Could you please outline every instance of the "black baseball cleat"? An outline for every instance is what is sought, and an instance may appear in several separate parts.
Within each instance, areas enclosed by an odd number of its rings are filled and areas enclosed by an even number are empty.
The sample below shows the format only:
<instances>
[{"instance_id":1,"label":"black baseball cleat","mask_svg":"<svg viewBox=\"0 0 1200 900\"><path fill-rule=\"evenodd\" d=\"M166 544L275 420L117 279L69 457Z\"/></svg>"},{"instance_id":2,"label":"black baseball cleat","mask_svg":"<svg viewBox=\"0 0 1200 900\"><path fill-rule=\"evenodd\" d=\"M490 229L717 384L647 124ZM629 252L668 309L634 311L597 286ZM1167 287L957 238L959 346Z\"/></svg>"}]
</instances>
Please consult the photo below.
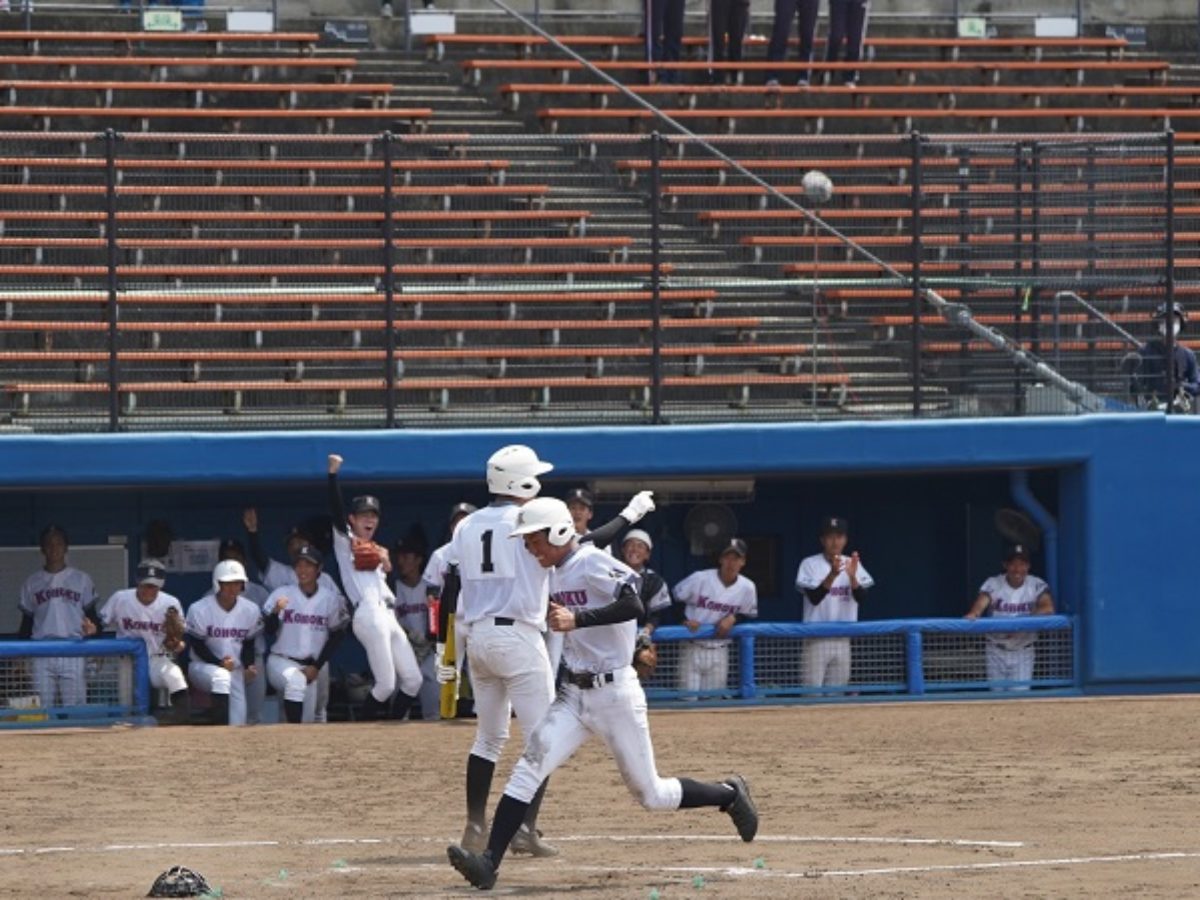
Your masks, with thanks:
<instances>
[{"instance_id":1,"label":"black baseball cleat","mask_svg":"<svg viewBox=\"0 0 1200 900\"><path fill-rule=\"evenodd\" d=\"M471 853L456 845L450 845L447 852L450 863L463 877L475 887L481 890L489 890L494 886L497 879L497 871L487 850L479 854Z\"/></svg>"},{"instance_id":2,"label":"black baseball cleat","mask_svg":"<svg viewBox=\"0 0 1200 900\"><path fill-rule=\"evenodd\" d=\"M734 775L723 782L735 790L735 797L728 805L722 808L732 819L742 840L746 842L752 842L757 833L759 820L757 808L750 794L748 786L744 778L739 775Z\"/></svg>"}]
</instances>

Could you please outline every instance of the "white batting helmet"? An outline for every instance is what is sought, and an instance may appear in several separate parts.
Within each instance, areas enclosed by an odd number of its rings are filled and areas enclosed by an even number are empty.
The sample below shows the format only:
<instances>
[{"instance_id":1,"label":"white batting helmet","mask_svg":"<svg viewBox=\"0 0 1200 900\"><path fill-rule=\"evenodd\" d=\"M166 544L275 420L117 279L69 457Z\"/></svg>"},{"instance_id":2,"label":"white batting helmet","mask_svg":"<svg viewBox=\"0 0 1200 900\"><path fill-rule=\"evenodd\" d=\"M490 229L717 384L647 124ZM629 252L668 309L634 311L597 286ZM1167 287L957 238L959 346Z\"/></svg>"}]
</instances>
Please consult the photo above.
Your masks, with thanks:
<instances>
[{"instance_id":1,"label":"white batting helmet","mask_svg":"<svg viewBox=\"0 0 1200 900\"><path fill-rule=\"evenodd\" d=\"M510 537L517 537L545 530L552 545L561 547L567 544L575 535L574 523L569 510L565 503L555 498L536 498L523 505L518 514L516 528L511 532Z\"/></svg>"},{"instance_id":2,"label":"white batting helmet","mask_svg":"<svg viewBox=\"0 0 1200 900\"><path fill-rule=\"evenodd\" d=\"M234 559L227 559L218 563L213 571L213 592L219 591L221 583L234 582L239 581L245 583L249 580L243 566L240 562Z\"/></svg>"},{"instance_id":3,"label":"white batting helmet","mask_svg":"<svg viewBox=\"0 0 1200 900\"><path fill-rule=\"evenodd\" d=\"M539 460L534 450L524 445L509 445L495 452L487 461L487 483L490 494L528 499L536 497L540 491L541 486L537 477L554 469L552 464Z\"/></svg>"}]
</instances>

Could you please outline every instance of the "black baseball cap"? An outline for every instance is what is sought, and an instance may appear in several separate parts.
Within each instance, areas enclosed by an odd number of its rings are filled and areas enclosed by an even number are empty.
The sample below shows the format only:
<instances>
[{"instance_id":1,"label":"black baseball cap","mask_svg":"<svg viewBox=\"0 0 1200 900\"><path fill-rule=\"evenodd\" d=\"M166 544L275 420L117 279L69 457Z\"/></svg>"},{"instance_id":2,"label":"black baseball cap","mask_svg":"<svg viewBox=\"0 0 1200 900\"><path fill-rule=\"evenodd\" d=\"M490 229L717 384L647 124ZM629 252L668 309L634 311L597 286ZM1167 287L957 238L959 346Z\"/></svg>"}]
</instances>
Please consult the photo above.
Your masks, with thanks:
<instances>
[{"instance_id":1,"label":"black baseball cap","mask_svg":"<svg viewBox=\"0 0 1200 900\"><path fill-rule=\"evenodd\" d=\"M60 536L65 544L69 545L69 540L66 531L61 525L51 523L45 526L40 533L38 542L39 546L43 546L49 538L56 535Z\"/></svg>"},{"instance_id":2,"label":"black baseball cap","mask_svg":"<svg viewBox=\"0 0 1200 900\"><path fill-rule=\"evenodd\" d=\"M469 502L460 502L451 507L448 519L452 523L457 517L469 515L477 511L477 507Z\"/></svg>"},{"instance_id":3,"label":"black baseball cap","mask_svg":"<svg viewBox=\"0 0 1200 900\"><path fill-rule=\"evenodd\" d=\"M323 557L320 551L309 543L305 543L299 547L294 558L297 560L306 560L318 566L322 565Z\"/></svg>"},{"instance_id":4,"label":"black baseball cap","mask_svg":"<svg viewBox=\"0 0 1200 900\"><path fill-rule=\"evenodd\" d=\"M834 516L830 516L822 519L819 527L819 535L823 535L834 532L845 534L848 532L848 523L846 519Z\"/></svg>"},{"instance_id":5,"label":"black baseball cap","mask_svg":"<svg viewBox=\"0 0 1200 900\"><path fill-rule=\"evenodd\" d=\"M594 508L595 503L593 494L585 488L579 487L569 490L564 498L564 502L568 504L575 502L581 503L589 508Z\"/></svg>"},{"instance_id":6,"label":"black baseball cap","mask_svg":"<svg viewBox=\"0 0 1200 900\"><path fill-rule=\"evenodd\" d=\"M744 558L747 557L748 550L746 542L739 538L734 537L729 540L721 549L718 555L720 557L728 553L734 553Z\"/></svg>"},{"instance_id":7,"label":"black baseball cap","mask_svg":"<svg viewBox=\"0 0 1200 900\"><path fill-rule=\"evenodd\" d=\"M375 496L369 495L361 495L353 498L351 502L350 509L350 514L360 514L370 512L381 513L381 503Z\"/></svg>"},{"instance_id":8,"label":"black baseball cap","mask_svg":"<svg viewBox=\"0 0 1200 900\"><path fill-rule=\"evenodd\" d=\"M1004 561L1008 562L1015 558L1020 557L1024 559L1028 562L1031 561L1031 555L1027 546L1022 544L1014 544L1007 547L1004 557Z\"/></svg>"},{"instance_id":9,"label":"black baseball cap","mask_svg":"<svg viewBox=\"0 0 1200 900\"><path fill-rule=\"evenodd\" d=\"M150 559L141 561L137 568L137 584L152 584L160 588L165 585L166 570L165 566L161 560Z\"/></svg>"},{"instance_id":10,"label":"black baseball cap","mask_svg":"<svg viewBox=\"0 0 1200 900\"><path fill-rule=\"evenodd\" d=\"M246 557L245 550L243 544L238 540L234 538L228 538L221 541L219 545L218 556L220 560L235 557L243 561Z\"/></svg>"}]
</instances>

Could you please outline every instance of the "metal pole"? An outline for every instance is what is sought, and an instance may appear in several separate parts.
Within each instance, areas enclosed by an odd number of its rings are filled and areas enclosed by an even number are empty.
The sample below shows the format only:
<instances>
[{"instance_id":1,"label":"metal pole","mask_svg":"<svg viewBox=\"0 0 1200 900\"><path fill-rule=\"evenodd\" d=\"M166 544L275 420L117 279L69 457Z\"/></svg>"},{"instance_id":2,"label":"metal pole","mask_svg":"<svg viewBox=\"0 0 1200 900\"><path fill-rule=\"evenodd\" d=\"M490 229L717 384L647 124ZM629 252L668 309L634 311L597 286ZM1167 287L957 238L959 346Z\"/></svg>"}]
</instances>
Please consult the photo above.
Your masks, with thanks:
<instances>
[{"instance_id":1,"label":"metal pole","mask_svg":"<svg viewBox=\"0 0 1200 900\"><path fill-rule=\"evenodd\" d=\"M1176 386L1174 321L1175 283L1175 200L1174 188L1175 168L1175 132L1169 128L1165 133L1166 145L1165 198L1166 206L1165 257L1166 255L1165 290L1166 315L1165 342L1166 402L1168 415L1172 412Z\"/></svg>"},{"instance_id":2,"label":"metal pole","mask_svg":"<svg viewBox=\"0 0 1200 900\"><path fill-rule=\"evenodd\" d=\"M921 196L922 179L921 137L918 131L910 132L912 169L910 181L911 193L911 268L912 286L911 309L912 320L910 353L912 361L912 412L914 418L919 418L922 412L921 353L922 342L921 317L923 306L923 291L921 285L922 237Z\"/></svg>"},{"instance_id":3,"label":"metal pole","mask_svg":"<svg viewBox=\"0 0 1200 900\"><path fill-rule=\"evenodd\" d=\"M393 189L394 173L392 161L392 134L389 130L382 135L383 177L383 284L385 299L385 427L390 429L396 426L395 404L396 396L395 375L396 338L394 327L395 312L394 303L395 288L393 266L394 261L393 226Z\"/></svg>"},{"instance_id":4,"label":"metal pole","mask_svg":"<svg viewBox=\"0 0 1200 900\"><path fill-rule=\"evenodd\" d=\"M1022 239L1024 232L1023 222L1024 184L1023 170L1024 166L1024 146L1018 141L1014 148L1015 178L1014 255L1014 271L1019 276L1024 275L1024 256ZM1023 295L1025 287L1019 278L1015 290L1014 340L1018 349L1023 349L1023 339L1024 335L1022 309ZM1021 401L1021 386L1023 369L1014 359L1013 374L1013 414L1020 415L1023 411L1023 405Z\"/></svg>"},{"instance_id":5,"label":"metal pole","mask_svg":"<svg viewBox=\"0 0 1200 900\"><path fill-rule=\"evenodd\" d=\"M651 337L652 343L651 366L651 388L652 424L662 424L662 345L660 279L661 229L660 213L661 193L661 135L655 130L650 136L650 208L651 316Z\"/></svg>"},{"instance_id":6,"label":"metal pole","mask_svg":"<svg viewBox=\"0 0 1200 900\"><path fill-rule=\"evenodd\" d=\"M105 154L106 218L106 258L108 298L108 361L109 431L119 431L119 414L120 410L118 356L119 330L117 265L118 261L116 176L115 151L117 136L113 129L107 129L104 133Z\"/></svg>"},{"instance_id":7,"label":"metal pole","mask_svg":"<svg viewBox=\"0 0 1200 900\"><path fill-rule=\"evenodd\" d=\"M1040 143L1034 142L1031 147L1031 221L1030 225L1031 241L1030 249L1032 286L1023 293L1023 312L1029 313L1033 351L1037 354L1042 354L1040 311L1040 288L1041 264L1040 253L1041 173L1040 169L1042 149Z\"/></svg>"}]
</instances>

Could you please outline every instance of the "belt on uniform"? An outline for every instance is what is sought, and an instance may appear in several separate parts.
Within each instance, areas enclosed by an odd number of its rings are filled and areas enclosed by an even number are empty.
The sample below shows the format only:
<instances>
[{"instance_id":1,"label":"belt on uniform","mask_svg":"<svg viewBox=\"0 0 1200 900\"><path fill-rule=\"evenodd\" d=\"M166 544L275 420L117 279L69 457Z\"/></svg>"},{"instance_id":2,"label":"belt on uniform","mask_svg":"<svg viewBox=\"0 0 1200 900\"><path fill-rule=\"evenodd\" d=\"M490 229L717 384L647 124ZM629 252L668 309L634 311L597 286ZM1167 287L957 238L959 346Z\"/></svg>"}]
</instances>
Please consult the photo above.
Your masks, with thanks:
<instances>
[{"instance_id":1,"label":"belt on uniform","mask_svg":"<svg viewBox=\"0 0 1200 900\"><path fill-rule=\"evenodd\" d=\"M615 679L614 672L598 673L578 673L567 670L564 675L566 682L582 689L589 689L601 687L606 684L611 684Z\"/></svg>"},{"instance_id":2,"label":"belt on uniform","mask_svg":"<svg viewBox=\"0 0 1200 900\"><path fill-rule=\"evenodd\" d=\"M508 617L498 617L493 617L493 621L496 626L511 626L515 625L515 619Z\"/></svg>"}]
</instances>

